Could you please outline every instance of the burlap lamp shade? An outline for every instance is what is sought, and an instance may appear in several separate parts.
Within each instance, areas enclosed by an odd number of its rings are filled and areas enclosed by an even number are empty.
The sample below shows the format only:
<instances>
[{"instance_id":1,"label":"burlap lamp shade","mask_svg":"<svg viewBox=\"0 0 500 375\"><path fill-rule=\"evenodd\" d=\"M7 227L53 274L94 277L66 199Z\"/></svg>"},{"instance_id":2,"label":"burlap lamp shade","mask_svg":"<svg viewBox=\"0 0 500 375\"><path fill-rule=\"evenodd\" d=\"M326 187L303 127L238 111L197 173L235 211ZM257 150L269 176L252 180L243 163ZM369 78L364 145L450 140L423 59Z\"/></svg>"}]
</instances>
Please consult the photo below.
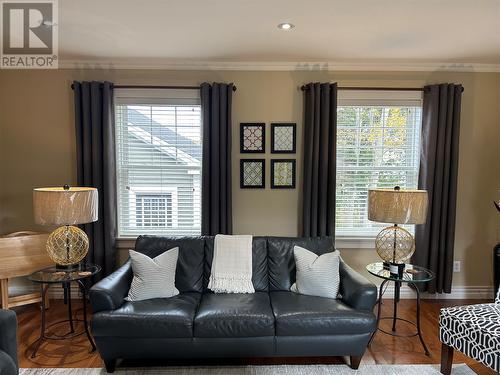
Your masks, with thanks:
<instances>
[{"instance_id":1,"label":"burlap lamp shade","mask_svg":"<svg viewBox=\"0 0 500 375\"><path fill-rule=\"evenodd\" d=\"M98 192L96 188L80 187L71 187L67 186L61 187L38 188L33 191L34 218L36 223L43 225L63 225L51 233L47 241L47 251L52 260L59 265L67 266L79 263L86 256L89 246L88 237L82 230L72 225L83 224L93 222L98 220Z\"/></svg>"},{"instance_id":2,"label":"burlap lamp shade","mask_svg":"<svg viewBox=\"0 0 500 375\"><path fill-rule=\"evenodd\" d=\"M412 234L405 229L398 226L398 224L420 224L425 223L427 215L428 199L427 191L423 190L401 190L398 186L393 189L377 189L369 190L368 195L368 219L372 221L386 223L393 223L394 225L383 229L376 237L376 248L377 252L382 259L389 263L403 263L409 259L413 254L415 250L415 243Z\"/></svg>"}]
</instances>

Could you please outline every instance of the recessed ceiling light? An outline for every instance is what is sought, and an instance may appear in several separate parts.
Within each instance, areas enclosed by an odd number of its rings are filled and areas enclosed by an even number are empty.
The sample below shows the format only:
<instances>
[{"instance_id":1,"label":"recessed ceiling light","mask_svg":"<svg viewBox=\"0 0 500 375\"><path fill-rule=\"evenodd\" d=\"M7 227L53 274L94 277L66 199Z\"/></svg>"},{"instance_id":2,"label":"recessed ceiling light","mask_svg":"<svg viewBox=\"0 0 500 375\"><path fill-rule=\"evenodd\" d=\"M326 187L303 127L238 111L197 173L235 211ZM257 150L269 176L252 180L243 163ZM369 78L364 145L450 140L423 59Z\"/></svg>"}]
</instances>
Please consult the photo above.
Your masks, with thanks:
<instances>
[{"instance_id":1,"label":"recessed ceiling light","mask_svg":"<svg viewBox=\"0 0 500 375\"><path fill-rule=\"evenodd\" d=\"M293 24L289 23L280 23L278 26L279 29L284 30L289 30L295 27Z\"/></svg>"}]
</instances>

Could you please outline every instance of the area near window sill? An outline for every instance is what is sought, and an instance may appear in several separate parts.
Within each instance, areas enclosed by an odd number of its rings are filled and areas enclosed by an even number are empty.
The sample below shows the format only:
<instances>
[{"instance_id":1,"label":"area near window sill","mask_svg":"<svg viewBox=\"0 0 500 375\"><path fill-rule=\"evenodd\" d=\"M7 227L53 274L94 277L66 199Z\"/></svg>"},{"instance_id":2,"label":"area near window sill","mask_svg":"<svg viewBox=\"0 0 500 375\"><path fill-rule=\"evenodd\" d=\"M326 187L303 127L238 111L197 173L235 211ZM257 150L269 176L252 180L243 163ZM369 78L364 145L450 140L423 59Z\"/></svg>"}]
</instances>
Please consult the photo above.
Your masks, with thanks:
<instances>
[{"instance_id":1,"label":"area near window sill","mask_svg":"<svg viewBox=\"0 0 500 375\"><path fill-rule=\"evenodd\" d=\"M375 245L375 237L364 237L358 236L360 237L352 236L337 236L335 242L336 248L340 250L345 249L374 249Z\"/></svg>"},{"instance_id":2,"label":"area near window sill","mask_svg":"<svg viewBox=\"0 0 500 375\"><path fill-rule=\"evenodd\" d=\"M116 238L116 248L121 250L124 249L134 249L135 247L136 237L126 237L122 238Z\"/></svg>"},{"instance_id":3,"label":"area near window sill","mask_svg":"<svg viewBox=\"0 0 500 375\"><path fill-rule=\"evenodd\" d=\"M348 237L340 236L336 238L336 247L339 249L373 249L374 247L375 237ZM127 237L125 238L117 238L116 241L118 249L133 249L135 245L136 237Z\"/></svg>"}]
</instances>

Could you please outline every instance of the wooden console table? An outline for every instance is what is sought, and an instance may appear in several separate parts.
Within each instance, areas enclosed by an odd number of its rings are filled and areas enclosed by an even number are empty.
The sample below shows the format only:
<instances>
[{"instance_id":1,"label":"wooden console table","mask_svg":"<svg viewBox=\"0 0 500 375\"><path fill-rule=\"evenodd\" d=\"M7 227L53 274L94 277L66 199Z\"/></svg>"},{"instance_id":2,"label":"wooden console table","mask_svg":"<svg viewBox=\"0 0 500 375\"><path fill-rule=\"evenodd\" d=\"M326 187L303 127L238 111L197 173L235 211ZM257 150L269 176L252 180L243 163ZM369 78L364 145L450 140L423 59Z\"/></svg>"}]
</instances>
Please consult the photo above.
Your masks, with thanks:
<instances>
[{"instance_id":1,"label":"wooden console table","mask_svg":"<svg viewBox=\"0 0 500 375\"><path fill-rule=\"evenodd\" d=\"M9 297L8 287L10 278L26 276L39 269L53 265L53 261L49 258L45 249L48 234L44 234L24 231L9 234L4 236L0 236L0 308L7 309L22 305L41 302L42 297L40 292L32 293ZM48 308L48 296L45 299L45 307Z\"/></svg>"}]
</instances>

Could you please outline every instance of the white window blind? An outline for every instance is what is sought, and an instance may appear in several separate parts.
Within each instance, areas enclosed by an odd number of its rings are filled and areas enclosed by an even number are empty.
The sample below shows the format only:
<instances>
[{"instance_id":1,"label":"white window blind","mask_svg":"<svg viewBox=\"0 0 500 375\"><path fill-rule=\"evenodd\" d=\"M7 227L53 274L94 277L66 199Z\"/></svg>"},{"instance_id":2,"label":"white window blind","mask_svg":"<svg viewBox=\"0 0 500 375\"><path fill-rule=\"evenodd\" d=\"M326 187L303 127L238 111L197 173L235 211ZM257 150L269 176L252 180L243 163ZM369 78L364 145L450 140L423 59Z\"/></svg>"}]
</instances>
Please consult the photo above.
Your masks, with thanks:
<instances>
[{"instance_id":1,"label":"white window blind","mask_svg":"<svg viewBox=\"0 0 500 375\"><path fill-rule=\"evenodd\" d=\"M117 170L118 215L118 237L134 237L141 234L184 235L199 235L201 231L201 176L202 154L201 129L201 110L198 90L137 90L115 89L115 127Z\"/></svg>"},{"instance_id":2,"label":"white window blind","mask_svg":"<svg viewBox=\"0 0 500 375\"><path fill-rule=\"evenodd\" d=\"M421 94L420 92L340 92L337 114L337 179L336 202L336 236L347 237L368 237L375 236L385 224L370 222L367 218L367 189L378 187L391 188L397 185L403 188L416 188L418 183L420 146L421 113L422 109ZM412 232L414 226L406 226Z\"/></svg>"}]
</instances>

